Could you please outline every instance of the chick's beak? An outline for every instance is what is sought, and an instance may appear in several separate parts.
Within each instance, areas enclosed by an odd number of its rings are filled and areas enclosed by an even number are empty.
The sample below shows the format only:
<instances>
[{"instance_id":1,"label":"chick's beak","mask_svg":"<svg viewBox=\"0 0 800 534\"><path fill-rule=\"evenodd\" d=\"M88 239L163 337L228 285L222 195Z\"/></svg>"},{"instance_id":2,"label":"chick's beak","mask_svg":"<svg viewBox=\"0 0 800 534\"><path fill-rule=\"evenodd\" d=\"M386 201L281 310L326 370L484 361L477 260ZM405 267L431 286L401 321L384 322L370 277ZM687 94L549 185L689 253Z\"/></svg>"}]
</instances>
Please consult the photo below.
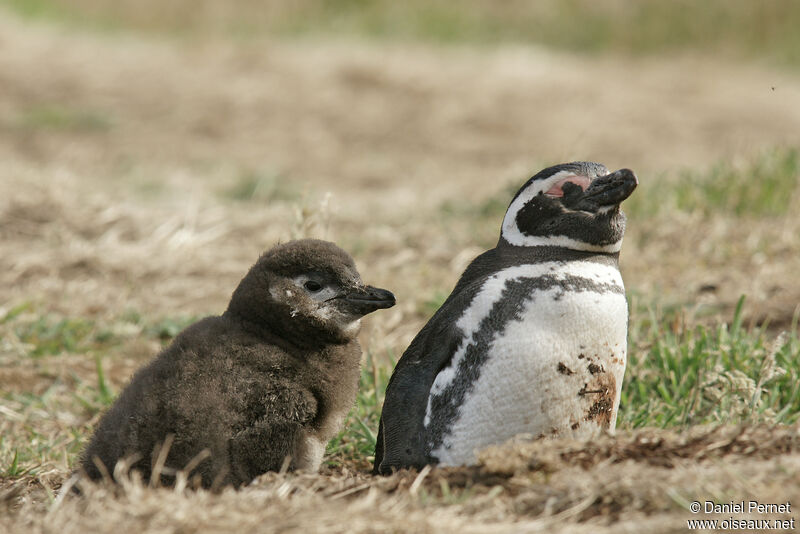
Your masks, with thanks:
<instances>
[{"instance_id":1,"label":"chick's beak","mask_svg":"<svg viewBox=\"0 0 800 534\"><path fill-rule=\"evenodd\" d=\"M363 286L347 293L344 298L342 304L351 312L361 315L365 315L379 309L389 308L395 305L396 301L395 296L390 291L383 289L370 286Z\"/></svg>"}]
</instances>

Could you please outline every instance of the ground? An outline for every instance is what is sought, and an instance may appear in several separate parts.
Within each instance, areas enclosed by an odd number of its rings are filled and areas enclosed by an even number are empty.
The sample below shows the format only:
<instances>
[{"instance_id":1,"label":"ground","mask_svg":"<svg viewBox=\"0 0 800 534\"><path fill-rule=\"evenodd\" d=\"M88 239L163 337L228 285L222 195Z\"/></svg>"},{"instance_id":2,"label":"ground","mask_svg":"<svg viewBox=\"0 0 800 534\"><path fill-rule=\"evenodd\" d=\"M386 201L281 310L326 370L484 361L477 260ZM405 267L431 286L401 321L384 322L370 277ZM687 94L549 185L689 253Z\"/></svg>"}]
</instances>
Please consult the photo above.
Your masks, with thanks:
<instances>
[{"instance_id":1,"label":"ground","mask_svg":"<svg viewBox=\"0 0 800 534\"><path fill-rule=\"evenodd\" d=\"M796 68L771 61L683 50L647 55L577 53L527 42L432 44L424 40L365 39L362 35L234 38L214 33L185 37L138 26L112 31L39 18L24 19L0 7L0 437L0 523L15 531L99 532L113 525L124 532L261 530L342 532L462 530L466 532L686 530L691 500L800 502L798 435L798 304L800 300L800 77ZM435 469L377 478L367 475L383 388L392 363L444 298L469 260L495 243L504 209L518 186L545 165L583 158L637 171L641 186L624 206L630 217L620 264L631 304L630 358L617 435L585 443L523 441L483 453L480 466L466 469ZM398 306L367 317L361 338L365 353L362 393L321 474L269 474L237 493L145 488L134 480L120 488L88 488L86 499L61 498L58 493L99 415L136 370L191 320L223 311L233 288L262 251L278 241L303 236L330 238L352 253L365 281L396 293ZM796 517L793 513L734 516L772 519Z\"/></svg>"}]
</instances>

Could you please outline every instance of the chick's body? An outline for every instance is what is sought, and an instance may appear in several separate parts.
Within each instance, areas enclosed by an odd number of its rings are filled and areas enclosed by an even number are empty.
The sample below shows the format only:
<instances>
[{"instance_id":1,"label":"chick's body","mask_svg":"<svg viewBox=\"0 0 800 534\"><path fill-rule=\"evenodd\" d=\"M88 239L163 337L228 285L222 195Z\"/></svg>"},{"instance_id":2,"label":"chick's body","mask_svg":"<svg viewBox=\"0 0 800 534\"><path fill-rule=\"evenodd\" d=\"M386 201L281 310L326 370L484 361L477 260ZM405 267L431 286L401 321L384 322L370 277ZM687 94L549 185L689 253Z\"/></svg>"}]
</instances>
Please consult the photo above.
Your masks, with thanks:
<instances>
[{"instance_id":1,"label":"chick's body","mask_svg":"<svg viewBox=\"0 0 800 534\"><path fill-rule=\"evenodd\" d=\"M240 485L267 471L280 469L288 456L290 469L318 470L327 442L340 430L344 418L354 402L358 383L361 350L356 336L361 315L395 303L390 292L363 286L348 255L330 243L307 240L280 245L262 257L238 287L227 310L222 316L205 318L184 330L155 360L139 371L104 417L82 457L82 468L92 478L101 478L103 468L111 472L120 458L139 457L132 466L148 478L153 470L160 446L167 442L164 477L168 481L170 471L184 469L193 459L204 486ZM282 266L279 260L293 253L297 257Z\"/></svg>"}]
</instances>

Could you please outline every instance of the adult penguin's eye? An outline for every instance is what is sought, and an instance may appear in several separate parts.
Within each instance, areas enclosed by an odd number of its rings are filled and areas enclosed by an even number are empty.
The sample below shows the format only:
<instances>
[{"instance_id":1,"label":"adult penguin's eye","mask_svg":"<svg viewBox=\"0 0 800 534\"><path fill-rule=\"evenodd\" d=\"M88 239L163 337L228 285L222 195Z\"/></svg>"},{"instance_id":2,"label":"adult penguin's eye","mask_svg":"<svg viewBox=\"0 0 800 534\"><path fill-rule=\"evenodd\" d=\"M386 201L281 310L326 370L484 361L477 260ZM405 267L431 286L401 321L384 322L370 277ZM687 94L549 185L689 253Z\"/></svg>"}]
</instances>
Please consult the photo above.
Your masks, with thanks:
<instances>
[{"instance_id":1,"label":"adult penguin's eye","mask_svg":"<svg viewBox=\"0 0 800 534\"><path fill-rule=\"evenodd\" d=\"M309 280L304 283L305 290L306 289L312 292L316 292L322 289L322 285L319 283L313 280Z\"/></svg>"}]
</instances>

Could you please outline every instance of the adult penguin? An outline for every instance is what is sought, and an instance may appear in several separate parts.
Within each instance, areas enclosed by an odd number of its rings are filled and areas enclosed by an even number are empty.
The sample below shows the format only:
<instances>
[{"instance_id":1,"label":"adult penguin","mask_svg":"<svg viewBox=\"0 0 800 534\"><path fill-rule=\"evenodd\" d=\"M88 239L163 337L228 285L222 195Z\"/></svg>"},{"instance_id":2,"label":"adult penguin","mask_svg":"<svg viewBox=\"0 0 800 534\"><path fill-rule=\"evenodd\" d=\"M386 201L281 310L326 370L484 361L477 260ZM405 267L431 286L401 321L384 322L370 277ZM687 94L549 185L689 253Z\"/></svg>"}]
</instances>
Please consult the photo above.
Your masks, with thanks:
<instances>
[{"instance_id":1,"label":"adult penguin","mask_svg":"<svg viewBox=\"0 0 800 534\"><path fill-rule=\"evenodd\" d=\"M515 195L505 215L498 245L475 259L465 270L452 293L412 342L399 361L387 387L376 446L374 472L386 474L397 468L421 467L427 464L460 465L475 463L475 451L523 432L537 436L587 436L615 426L627 349L627 303L617 262L625 227L625 217L619 206L639 184L632 170L624 169L611 173L602 164L575 162L548 167L530 178Z\"/></svg>"}]
</instances>

